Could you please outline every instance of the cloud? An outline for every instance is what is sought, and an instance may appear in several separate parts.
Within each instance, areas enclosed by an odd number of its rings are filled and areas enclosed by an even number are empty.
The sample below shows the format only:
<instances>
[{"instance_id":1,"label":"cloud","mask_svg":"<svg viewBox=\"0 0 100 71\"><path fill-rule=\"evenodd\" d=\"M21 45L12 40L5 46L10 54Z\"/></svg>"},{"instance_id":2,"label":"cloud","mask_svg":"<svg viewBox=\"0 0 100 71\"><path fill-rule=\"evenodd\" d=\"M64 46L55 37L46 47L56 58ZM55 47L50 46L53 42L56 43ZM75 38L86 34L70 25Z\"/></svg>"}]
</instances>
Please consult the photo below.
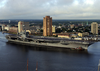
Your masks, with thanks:
<instances>
[{"instance_id":1,"label":"cloud","mask_svg":"<svg viewBox=\"0 0 100 71\"><path fill-rule=\"evenodd\" d=\"M99 12L100 14L99 6L100 8L100 3L99 5L100 1L98 0L0 0L0 19L43 19L44 16L49 15L54 19L100 19L99 15L100 16Z\"/></svg>"}]
</instances>

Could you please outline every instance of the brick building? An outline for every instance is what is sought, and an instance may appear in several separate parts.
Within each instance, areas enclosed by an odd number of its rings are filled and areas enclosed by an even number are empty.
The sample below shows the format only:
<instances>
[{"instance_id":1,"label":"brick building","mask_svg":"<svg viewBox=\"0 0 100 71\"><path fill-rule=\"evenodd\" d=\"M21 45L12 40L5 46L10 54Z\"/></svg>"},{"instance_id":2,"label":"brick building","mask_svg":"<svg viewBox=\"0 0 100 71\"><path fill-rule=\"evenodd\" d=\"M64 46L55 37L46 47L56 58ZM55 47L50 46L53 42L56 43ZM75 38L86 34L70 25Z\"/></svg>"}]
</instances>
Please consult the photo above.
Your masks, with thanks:
<instances>
[{"instance_id":1,"label":"brick building","mask_svg":"<svg viewBox=\"0 0 100 71\"><path fill-rule=\"evenodd\" d=\"M9 30L9 32L13 33L17 33L18 32L18 28L16 27L10 27Z\"/></svg>"},{"instance_id":2,"label":"brick building","mask_svg":"<svg viewBox=\"0 0 100 71\"><path fill-rule=\"evenodd\" d=\"M52 17L48 16L47 16L43 18L43 36L52 36Z\"/></svg>"}]
</instances>

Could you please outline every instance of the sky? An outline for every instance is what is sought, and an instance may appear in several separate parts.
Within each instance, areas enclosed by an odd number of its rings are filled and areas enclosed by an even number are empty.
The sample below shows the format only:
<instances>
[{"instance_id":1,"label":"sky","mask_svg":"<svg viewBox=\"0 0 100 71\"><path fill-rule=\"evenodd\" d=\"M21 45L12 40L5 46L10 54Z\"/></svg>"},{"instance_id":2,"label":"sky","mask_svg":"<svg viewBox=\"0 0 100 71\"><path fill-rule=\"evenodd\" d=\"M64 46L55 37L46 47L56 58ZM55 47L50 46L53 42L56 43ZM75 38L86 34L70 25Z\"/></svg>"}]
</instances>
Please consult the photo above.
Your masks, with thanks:
<instances>
[{"instance_id":1,"label":"sky","mask_svg":"<svg viewBox=\"0 0 100 71\"><path fill-rule=\"evenodd\" d=\"M46 16L50 16L54 19L100 19L100 0L0 0L0 19L44 19L42 18Z\"/></svg>"}]
</instances>

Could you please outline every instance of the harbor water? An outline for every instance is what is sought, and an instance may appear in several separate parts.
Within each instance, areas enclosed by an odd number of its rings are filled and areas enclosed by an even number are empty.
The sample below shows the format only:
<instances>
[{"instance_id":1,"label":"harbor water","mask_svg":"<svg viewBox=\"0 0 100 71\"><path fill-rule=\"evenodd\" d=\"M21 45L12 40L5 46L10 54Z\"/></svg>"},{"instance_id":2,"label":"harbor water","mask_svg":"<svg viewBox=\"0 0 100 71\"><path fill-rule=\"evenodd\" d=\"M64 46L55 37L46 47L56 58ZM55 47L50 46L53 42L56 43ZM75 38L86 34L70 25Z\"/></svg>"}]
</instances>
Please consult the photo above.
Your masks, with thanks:
<instances>
[{"instance_id":1,"label":"harbor water","mask_svg":"<svg viewBox=\"0 0 100 71\"><path fill-rule=\"evenodd\" d=\"M43 48L35 46L34 47L18 45L19 44L14 44L8 43L6 37L5 39L5 35L8 35L6 34L2 34L0 31L0 71L27 71L27 58L28 60L28 71L36 71L36 64L38 61L38 71L97 71L98 69L98 65L100 57L100 42L97 42L89 46L87 51L74 51L67 49L53 48L49 48L45 47Z\"/></svg>"}]
</instances>

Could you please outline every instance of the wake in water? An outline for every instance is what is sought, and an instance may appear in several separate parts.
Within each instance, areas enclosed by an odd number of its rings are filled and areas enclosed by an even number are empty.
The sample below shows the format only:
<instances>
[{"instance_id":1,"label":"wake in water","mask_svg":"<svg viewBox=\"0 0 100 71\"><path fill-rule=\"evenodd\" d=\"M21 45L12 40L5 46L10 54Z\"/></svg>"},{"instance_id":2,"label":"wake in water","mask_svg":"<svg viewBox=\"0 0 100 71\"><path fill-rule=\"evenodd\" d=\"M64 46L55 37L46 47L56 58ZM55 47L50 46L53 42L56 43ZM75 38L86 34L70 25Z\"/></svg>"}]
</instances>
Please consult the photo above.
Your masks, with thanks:
<instances>
[{"instance_id":1,"label":"wake in water","mask_svg":"<svg viewBox=\"0 0 100 71\"><path fill-rule=\"evenodd\" d=\"M88 47L88 52L91 54L100 55L100 42L97 42Z\"/></svg>"},{"instance_id":2,"label":"wake in water","mask_svg":"<svg viewBox=\"0 0 100 71\"><path fill-rule=\"evenodd\" d=\"M0 32L0 41L2 42L6 42L7 40L5 36L9 34L6 33L2 34L2 32Z\"/></svg>"},{"instance_id":3,"label":"wake in water","mask_svg":"<svg viewBox=\"0 0 100 71\"><path fill-rule=\"evenodd\" d=\"M0 39L7 39L4 37L0 37Z\"/></svg>"}]
</instances>

